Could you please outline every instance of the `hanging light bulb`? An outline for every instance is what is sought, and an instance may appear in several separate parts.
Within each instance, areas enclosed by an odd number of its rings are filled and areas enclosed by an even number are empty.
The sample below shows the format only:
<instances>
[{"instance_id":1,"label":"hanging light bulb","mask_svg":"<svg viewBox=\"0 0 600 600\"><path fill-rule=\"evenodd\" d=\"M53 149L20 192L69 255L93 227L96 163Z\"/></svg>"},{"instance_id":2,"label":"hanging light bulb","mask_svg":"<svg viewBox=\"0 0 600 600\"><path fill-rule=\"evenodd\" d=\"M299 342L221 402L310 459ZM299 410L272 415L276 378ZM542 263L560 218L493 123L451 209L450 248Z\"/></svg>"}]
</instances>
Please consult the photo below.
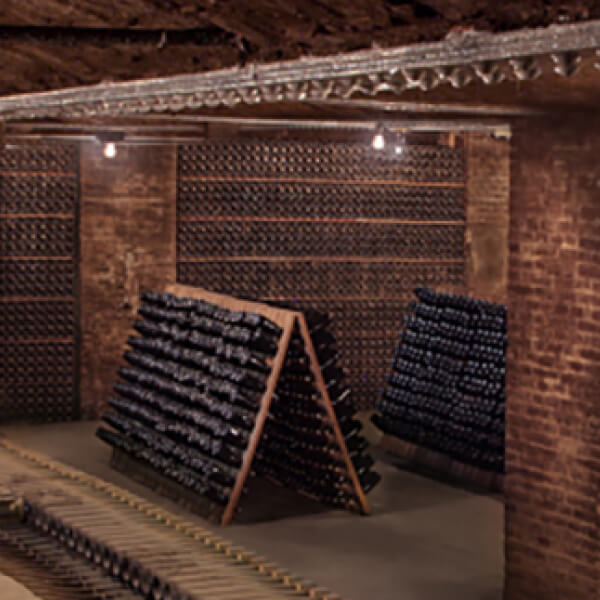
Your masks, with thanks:
<instances>
[{"instance_id":1,"label":"hanging light bulb","mask_svg":"<svg viewBox=\"0 0 600 600\"><path fill-rule=\"evenodd\" d=\"M398 133L394 142L394 153L397 157L403 154L405 150L406 141L404 134Z\"/></svg>"},{"instance_id":2,"label":"hanging light bulb","mask_svg":"<svg viewBox=\"0 0 600 600\"><path fill-rule=\"evenodd\" d=\"M383 134L384 133L376 133L373 138L372 143L372 145L373 149L378 150L383 150L385 147L385 138Z\"/></svg>"},{"instance_id":3,"label":"hanging light bulb","mask_svg":"<svg viewBox=\"0 0 600 600\"><path fill-rule=\"evenodd\" d=\"M101 146L104 157L110 159L114 159L117 154L117 143L122 142L125 138L125 133L118 131L108 131L104 132L101 132L95 135L97 141Z\"/></svg>"},{"instance_id":4,"label":"hanging light bulb","mask_svg":"<svg viewBox=\"0 0 600 600\"><path fill-rule=\"evenodd\" d=\"M116 144L113 142L107 142L106 144L105 142L103 149L103 153L105 157L111 159L116 157L117 151Z\"/></svg>"},{"instance_id":5,"label":"hanging light bulb","mask_svg":"<svg viewBox=\"0 0 600 600\"><path fill-rule=\"evenodd\" d=\"M386 142L385 133L383 126L379 126L376 131L372 139L372 145L373 149L377 151L381 151L385 149Z\"/></svg>"}]
</instances>

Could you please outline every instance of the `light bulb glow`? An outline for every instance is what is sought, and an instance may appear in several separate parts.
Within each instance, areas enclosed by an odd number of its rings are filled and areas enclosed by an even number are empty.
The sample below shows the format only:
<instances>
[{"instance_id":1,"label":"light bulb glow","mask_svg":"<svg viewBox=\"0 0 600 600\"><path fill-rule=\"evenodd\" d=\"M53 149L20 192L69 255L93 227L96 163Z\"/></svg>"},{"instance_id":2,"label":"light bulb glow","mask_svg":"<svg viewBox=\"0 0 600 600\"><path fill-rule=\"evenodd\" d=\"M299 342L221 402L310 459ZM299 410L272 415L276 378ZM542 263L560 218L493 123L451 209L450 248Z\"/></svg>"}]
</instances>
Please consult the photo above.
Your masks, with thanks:
<instances>
[{"instance_id":1,"label":"light bulb glow","mask_svg":"<svg viewBox=\"0 0 600 600\"><path fill-rule=\"evenodd\" d=\"M116 144L113 142L109 142L104 145L103 149L103 153L106 158L115 158L117 153Z\"/></svg>"},{"instance_id":2,"label":"light bulb glow","mask_svg":"<svg viewBox=\"0 0 600 600\"><path fill-rule=\"evenodd\" d=\"M376 134L375 134L372 141L372 145L373 149L378 150L383 150L385 147L385 139L383 134L382 133L378 133Z\"/></svg>"},{"instance_id":3,"label":"light bulb glow","mask_svg":"<svg viewBox=\"0 0 600 600\"><path fill-rule=\"evenodd\" d=\"M398 155L402 154L403 153L403 149L401 145L396 145L395 148L395 154Z\"/></svg>"}]
</instances>

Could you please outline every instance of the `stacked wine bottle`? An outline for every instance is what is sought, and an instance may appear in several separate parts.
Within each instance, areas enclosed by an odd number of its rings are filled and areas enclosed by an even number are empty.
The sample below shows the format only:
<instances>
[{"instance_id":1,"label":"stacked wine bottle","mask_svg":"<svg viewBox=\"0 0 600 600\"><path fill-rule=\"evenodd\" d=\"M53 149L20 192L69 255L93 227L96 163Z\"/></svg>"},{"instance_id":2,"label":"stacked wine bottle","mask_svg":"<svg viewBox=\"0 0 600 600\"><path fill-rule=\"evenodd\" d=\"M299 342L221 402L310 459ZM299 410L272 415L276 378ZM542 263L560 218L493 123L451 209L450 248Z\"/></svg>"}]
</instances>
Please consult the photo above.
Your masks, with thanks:
<instances>
[{"instance_id":1,"label":"stacked wine bottle","mask_svg":"<svg viewBox=\"0 0 600 600\"><path fill-rule=\"evenodd\" d=\"M130 335L124 357L128 364L119 369L120 380L113 386L115 394L109 400L110 409L103 418L113 429L99 428L97 435L107 443L210 501L216 507L227 506L271 371L268 361L276 352L282 331L276 324L255 313L228 310L201 300L182 298L167 293L150 291L142 294L139 312L142 319L135 321L134 328L140 335Z\"/></svg>"},{"instance_id":2,"label":"stacked wine bottle","mask_svg":"<svg viewBox=\"0 0 600 600\"><path fill-rule=\"evenodd\" d=\"M296 323L257 454L256 468L257 472L330 505L356 510L360 507L326 407L322 400L304 341ZM304 312L310 335L331 403L348 451L364 493L368 493L380 480L380 475L371 469L375 461L366 451L369 443L360 433L363 424L353 416L357 410L350 397L350 390L344 383L344 371L336 365L338 356L334 339L329 330L330 318L325 314L310 310Z\"/></svg>"},{"instance_id":3,"label":"stacked wine bottle","mask_svg":"<svg viewBox=\"0 0 600 600\"><path fill-rule=\"evenodd\" d=\"M415 290L418 300L410 304L387 383L377 407L381 413L372 417L373 422L386 433L445 454L458 461L489 471L502 473L504 469L505 387L505 357L507 340L506 306L464 296L438 293L426 287Z\"/></svg>"}]
</instances>

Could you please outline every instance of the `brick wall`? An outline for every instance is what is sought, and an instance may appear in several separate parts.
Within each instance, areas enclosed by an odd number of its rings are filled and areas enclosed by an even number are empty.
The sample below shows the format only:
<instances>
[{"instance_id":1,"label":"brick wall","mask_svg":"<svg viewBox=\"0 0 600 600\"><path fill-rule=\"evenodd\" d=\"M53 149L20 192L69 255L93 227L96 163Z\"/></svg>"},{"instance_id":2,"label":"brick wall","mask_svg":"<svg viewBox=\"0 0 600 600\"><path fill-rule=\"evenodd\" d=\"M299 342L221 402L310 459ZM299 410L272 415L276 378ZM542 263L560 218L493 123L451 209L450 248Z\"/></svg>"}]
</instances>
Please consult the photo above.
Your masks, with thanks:
<instances>
[{"instance_id":1,"label":"brick wall","mask_svg":"<svg viewBox=\"0 0 600 600\"><path fill-rule=\"evenodd\" d=\"M600 498L600 144L599 124L562 120L558 122L531 123L516 127L512 145L509 256L509 347L507 361L506 600L581 600L600 597L600 548L597 506Z\"/></svg>"},{"instance_id":2,"label":"brick wall","mask_svg":"<svg viewBox=\"0 0 600 600\"><path fill-rule=\"evenodd\" d=\"M468 293L475 297L506 303L508 271L508 239L509 217L510 175L510 140L494 138L490 133L471 133L465 136L466 178L465 284Z\"/></svg>"},{"instance_id":3,"label":"brick wall","mask_svg":"<svg viewBox=\"0 0 600 600\"><path fill-rule=\"evenodd\" d=\"M164 287L175 280L175 148L171 146L120 146L116 160L105 159L98 144L90 142L81 144L81 213L80 236L81 326L81 364L80 381L82 412L83 418L98 418L106 406L137 310L140 290Z\"/></svg>"}]
</instances>

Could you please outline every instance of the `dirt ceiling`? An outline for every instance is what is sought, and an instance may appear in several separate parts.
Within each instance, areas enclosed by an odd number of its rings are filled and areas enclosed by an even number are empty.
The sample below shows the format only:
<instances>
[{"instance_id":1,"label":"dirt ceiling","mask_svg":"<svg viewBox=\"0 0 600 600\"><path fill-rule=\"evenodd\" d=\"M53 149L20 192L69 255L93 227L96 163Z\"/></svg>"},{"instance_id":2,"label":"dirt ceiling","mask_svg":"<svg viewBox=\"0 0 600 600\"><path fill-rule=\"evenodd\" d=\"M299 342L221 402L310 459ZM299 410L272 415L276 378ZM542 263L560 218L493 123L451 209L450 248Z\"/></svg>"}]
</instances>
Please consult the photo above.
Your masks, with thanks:
<instances>
[{"instance_id":1,"label":"dirt ceiling","mask_svg":"<svg viewBox=\"0 0 600 600\"><path fill-rule=\"evenodd\" d=\"M472 28L494 32L600 18L600 3L596 0L529 0L509 0L491 3L486 0L424 0L419 2L402 0L118 0L2 0L0 8L0 95L62 88L96 83L197 72L253 62L262 62L312 55L325 55L365 48L377 45L384 47L439 40L455 28Z\"/></svg>"}]
</instances>

